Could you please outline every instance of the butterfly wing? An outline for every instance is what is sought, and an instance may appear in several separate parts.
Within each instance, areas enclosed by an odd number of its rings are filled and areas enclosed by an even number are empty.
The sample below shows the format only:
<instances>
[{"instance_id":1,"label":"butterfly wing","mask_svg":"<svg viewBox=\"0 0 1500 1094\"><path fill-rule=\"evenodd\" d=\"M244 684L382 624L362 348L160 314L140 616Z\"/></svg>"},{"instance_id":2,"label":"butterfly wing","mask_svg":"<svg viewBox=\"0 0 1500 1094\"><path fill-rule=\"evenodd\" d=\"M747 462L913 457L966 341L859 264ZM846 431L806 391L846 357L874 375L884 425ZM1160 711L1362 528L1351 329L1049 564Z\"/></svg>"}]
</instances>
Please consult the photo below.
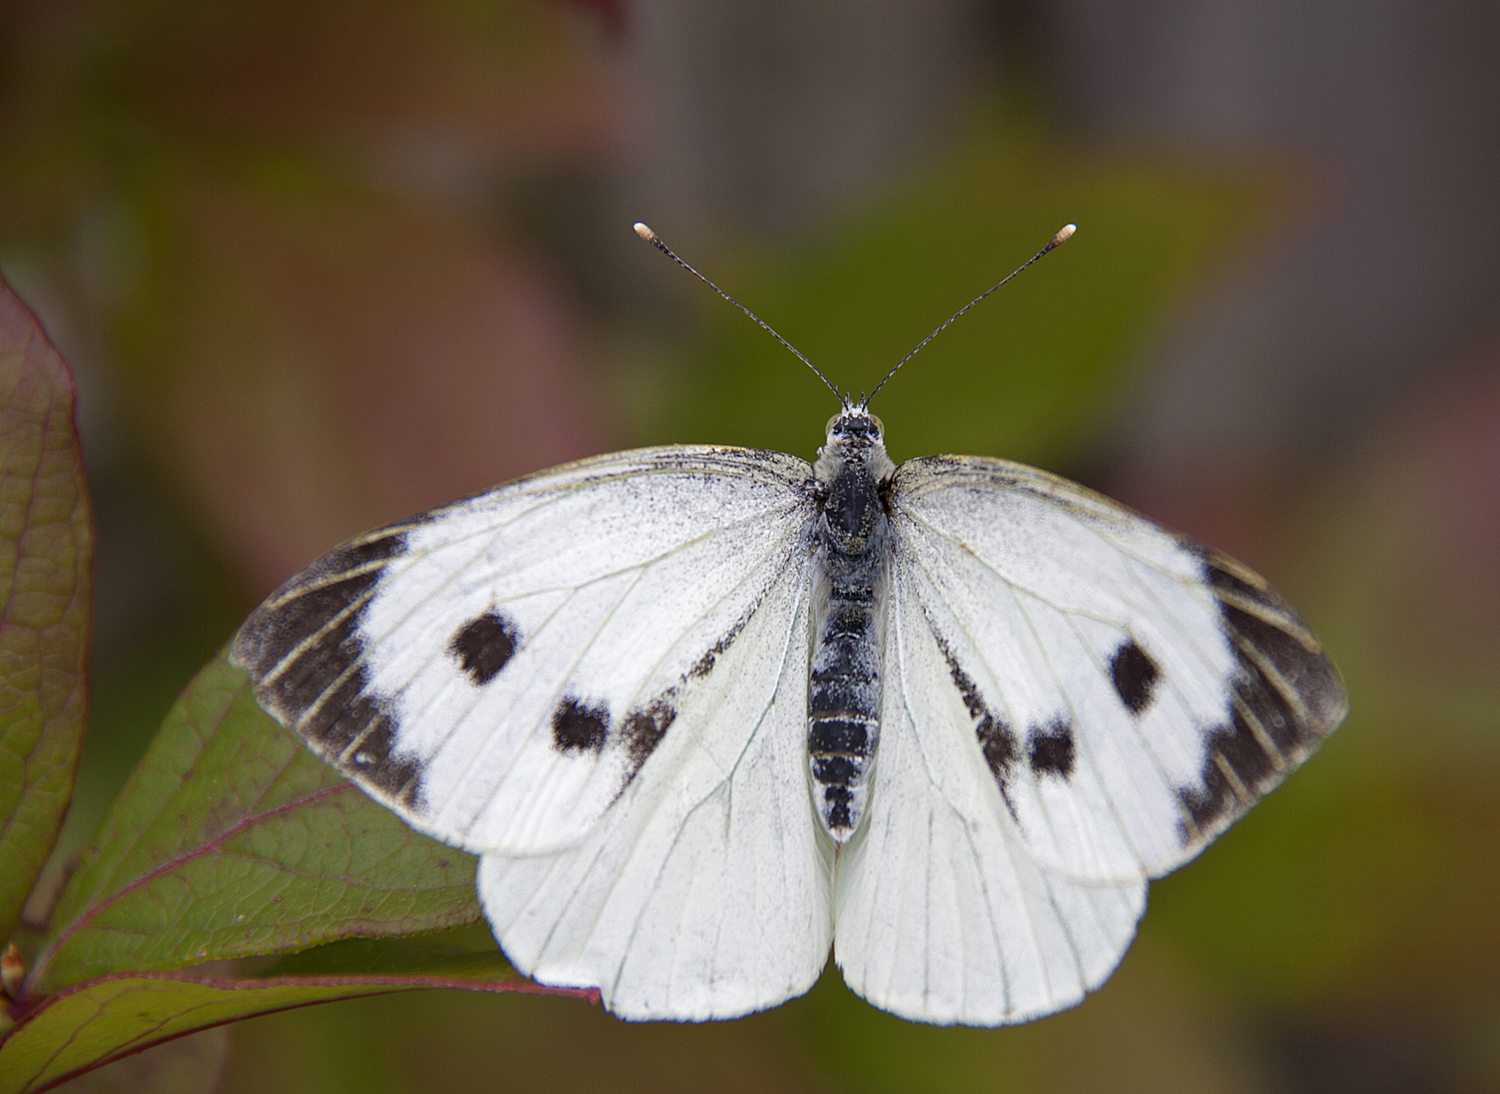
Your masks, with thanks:
<instances>
[{"instance_id":1,"label":"butterfly wing","mask_svg":"<svg viewBox=\"0 0 1500 1094\"><path fill-rule=\"evenodd\" d=\"M233 643L231 658L250 673L260 705L302 736L310 747L422 832L475 852L539 853L577 844L629 788L664 740L732 729L726 741L700 740L715 755L744 745L749 730L683 714L702 710L708 679L774 589L807 584L810 467L791 456L755 450L680 446L614 454L556 468L355 539L291 579L250 616Z\"/></svg>"},{"instance_id":2,"label":"butterfly wing","mask_svg":"<svg viewBox=\"0 0 1500 1094\"><path fill-rule=\"evenodd\" d=\"M1037 1017L1070 1006L1109 975L1131 938L1144 905L1145 882L1093 883L1073 881L1037 864L1020 835L983 759L964 697L952 684L946 654L908 587L909 570L897 564L891 576L881 735L865 825L843 849L836 864L835 955L850 988L881 1008L906 1018L942 1024L995 1025Z\"/></svg>"},{"instance_id":3,"label":"butterfly wing","mask_svg":"<svg viewBox=\"0 0 1500 1094\"><path fill-rule=\"evenodd\" d=\"M1036 1017L1069 1006L1110 973L1128 945L1144 902L1146 880L1184 863L1304 759L1345 713L1344 690L1330 661L1293 611L1254 574L1072 483L1019 465L978 458L935 457L901 465L887 494L894 539L881 737L868 825L836 863L836 955L852 988L882 1007L916 1020L990 1025Z\"/></svg>"},{"instance_id":4,"label":"butterfly wing","mask_svg":"<svg viewBox=\"0 0 1500 1094\"><path fill-rule=\"evenodd\" d=\"M814 821L808 787L805 744L808 664L808 583L792 580L777 582L701 688L682 703L676 724L693 726L692 734L669 732L656 755L580 846L541 857L484 856L478 888L487 915L510 960L522 971L549 985L598 986L608 1009L626 1018L692 1020L733 1017L779 1003L810 988L826 962L832 933L831 892L832 843Z\"/></svg>"},{"instance_id":5,"label":"butterfly wing","mask_svg":"<svg viewBox=\"0 0 1500 1094\"><path fill-rule=\"evenodd\" d=\"M902 594L918 610L942 652L950 683L964 699L972 740L1022 839L1039 863L1082 881L1127 882L1160 875L1185 862L1300 763L1342 719L1347 704L1340 678L1320 645L1285 601L1249 570L1068 481L1017 464L978 458L935 457L901 466L890 493Z\"/></svg>"}]
</instances>

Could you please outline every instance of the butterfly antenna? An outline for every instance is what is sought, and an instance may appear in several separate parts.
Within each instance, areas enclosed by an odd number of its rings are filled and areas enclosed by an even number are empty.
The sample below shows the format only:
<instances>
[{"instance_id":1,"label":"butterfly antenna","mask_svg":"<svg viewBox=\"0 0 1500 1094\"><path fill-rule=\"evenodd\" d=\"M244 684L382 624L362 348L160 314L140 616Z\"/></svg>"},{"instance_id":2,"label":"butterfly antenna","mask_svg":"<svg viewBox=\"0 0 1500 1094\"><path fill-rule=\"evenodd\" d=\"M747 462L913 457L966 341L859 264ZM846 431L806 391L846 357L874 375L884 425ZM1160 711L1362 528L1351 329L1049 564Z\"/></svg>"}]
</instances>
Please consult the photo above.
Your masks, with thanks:
<instances>
[{"instance_id":1,"label":"butterfly antenna","mask_svg":"<svg viewBox=\"0 0 1500 1094\"><path fill-rule=\"evenodd\" d=\"M637 221L633 226L635 233L696 278L754 322L814 372L836 396L845 409L850 409L851 402L811 361L761 318L679 256L647 225Z\"/></svg>"},{"instance_id":2,"label":"butterfly antenna","mask_svg":"<svg viewBox=\"0 0 1500 1094\"><path fill-rule=\"evenodd\" d=\"M959 318L1015 277L1072 237L1077 229L1076 224L1068 223L1058 230L1041 250L998 282L978 295L955 312L918 343L914 348L892 367L869 394L861 399L858 406L862 411L879 391L903 365Z\"/></svg>"}]
</instances>

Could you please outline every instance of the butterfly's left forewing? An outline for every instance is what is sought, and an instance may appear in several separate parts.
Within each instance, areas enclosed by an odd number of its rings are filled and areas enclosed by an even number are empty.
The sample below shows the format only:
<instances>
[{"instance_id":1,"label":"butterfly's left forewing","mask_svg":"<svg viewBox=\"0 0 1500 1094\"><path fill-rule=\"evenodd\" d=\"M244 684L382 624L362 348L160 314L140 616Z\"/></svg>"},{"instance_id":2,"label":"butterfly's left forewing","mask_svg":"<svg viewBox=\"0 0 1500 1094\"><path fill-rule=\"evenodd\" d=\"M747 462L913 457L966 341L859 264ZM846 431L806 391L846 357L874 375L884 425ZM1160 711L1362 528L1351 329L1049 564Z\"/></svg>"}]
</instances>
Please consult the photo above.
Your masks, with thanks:
<instances>
[{"instance_id":1,"label":"butterfly's left forewing","mask_svg":"<svg viewBox=\"0 0 1500 1094\"><path fill-rule=\"evenodd\" d=\"M473 852L536 853L578 844L629 786L666 737L686 732L679 715L776 585L803 580L808 559L809 466L793 457L755 450L681 446L619 453L553 469L356 539L296 576L251 615L235 640L231 658L249 671L259 702L320 754L420 830Z\"/></svg>"}]
</instances>

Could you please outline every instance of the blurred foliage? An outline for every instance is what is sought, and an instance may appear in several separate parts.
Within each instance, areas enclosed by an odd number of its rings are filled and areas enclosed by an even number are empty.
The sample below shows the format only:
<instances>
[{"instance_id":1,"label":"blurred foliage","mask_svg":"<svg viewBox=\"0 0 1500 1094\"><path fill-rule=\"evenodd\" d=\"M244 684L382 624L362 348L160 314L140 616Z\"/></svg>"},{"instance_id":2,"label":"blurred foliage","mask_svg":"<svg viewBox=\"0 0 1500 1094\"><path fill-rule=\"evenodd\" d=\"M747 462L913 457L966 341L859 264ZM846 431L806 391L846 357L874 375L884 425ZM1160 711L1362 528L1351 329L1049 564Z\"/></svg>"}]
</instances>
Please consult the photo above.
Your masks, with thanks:
<instances>
[{"instance_id":1,"label":"blurred foliage","mask_svg":"<svg viewBox=\"0 0 1500 1094\"><path fill-rule=\"evenodd\" d=\"M884 417L894 459L942 452L989 453L1051 466L1087 451L1127 382L1124 370L1167 308L1241 237L1269 219L1284 199L1274 174L1101 156L1051 140L1020 106L998 99L981 105L948 156L886 193L869 195L853 215L811 237L772 248L737 239L732 256L711 266L714 276L812 359L841 388L860 395L949 314L1030 256L1067 219L1081 225L1073 241L943 333L890 382L871 409ZM709 295L701 306L711 310L704 342L685 362L635 394L644 435L755 445L811 456L836 405L814 376Z\"/></svg>"},{"instance_id":2,"label":"blurred foliage","mask_svg":"<svg viewBox=\"0 0 1500 1094\"><path fill-rule=\"evenodd\" d=\"M260 593L347 533L555 461L624 442L719 441L812 454L834 405L818 381L730 310L642 248L627 270L702 321L648 332L590 310L588 276L569 267L570 219L590 173L606 173L624 128L607 58L576 9L529 3L214 4L16 3L0 66L0 261L80 368L85 432L101 535L94 711L74 816L44 883L56 890L178 691ZM937 1030L900 1023L854 1000L831 973L807 998L741 1022L706 1027L628 1026L577 1000L430 992L317 1007L234 1027L227 1060L200 1034L91 1075L93 1089L197 1090L221 1066L223 1090L393 1091L584 1084L619 1090L1152 1089L1490 1089L1499 1084L1500 881L1489 850L1500 837L1500 677L1492 565L1499 554L1495 347L1474 373L1265 495L1217 498L1258 531L1255 563L1295 601L1338 657L1353 700L1351 720L1314 761L1185 872L1155 884L1140 938L1113 979L1075 1011L1014 1030ZM944 450L991 453L1061 468L1100 459L1132 366L1169 308L1275 220L1288 196L1277 171L1123 154L1058 140L1032 106L994 96L940 158L796 240L725 238L707 252L656 222L668 240L786 335L843 387L866 388L941 319L1030 254L1064 218L1080 222L1079 237L923 350L878 401L897 458ZM269 977L398 965L412 954L347 942L238 972ZM454 952L471 955L485 939L459 934Z\"/></svg>"}]
</instances>

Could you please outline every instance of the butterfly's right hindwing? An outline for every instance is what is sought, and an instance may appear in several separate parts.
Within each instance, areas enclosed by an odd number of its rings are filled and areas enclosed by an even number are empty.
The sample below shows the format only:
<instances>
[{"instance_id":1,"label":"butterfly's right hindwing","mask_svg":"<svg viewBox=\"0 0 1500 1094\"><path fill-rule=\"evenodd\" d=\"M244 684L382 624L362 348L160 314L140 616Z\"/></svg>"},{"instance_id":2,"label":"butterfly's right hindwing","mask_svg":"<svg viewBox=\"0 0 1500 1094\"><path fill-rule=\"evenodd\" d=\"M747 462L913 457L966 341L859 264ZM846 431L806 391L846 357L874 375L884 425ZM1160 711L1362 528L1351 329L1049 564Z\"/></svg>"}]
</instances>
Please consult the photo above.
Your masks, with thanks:
<instances>
[{"instance_id":1,"label":"butterfly's right hindwing","mask_svg":"<svg viewBox=\"0 0 1500 1094\"><path fill-rule=\"evenodd\" d=\"M899 564L893 569L881 739L866 823L840 854L836 866L836 958L850 988L881 1008L909 1019L940 1024L995 1025L1025 1021L1070 1006L1109 975L1128 945L1145 904L1145 881L1083 882L1060 875L1034 860L975 745L974 724L965 696L952 685L947 652L928 623L916 592L907 586L913 569Z\"/></svg>"},{"instance_id":2,"label":"butterfly's right hindwing","mask_svg":"<svg viewBox=\"0 0 1500 1094\"><path fill-rule=\"evenodd\" d=\"M575 845L623 793L676 723L682 710L776 585L806 581L811 468L793 457L764 451L711 447L672 447L614 454L553 469L350 541L286 583L251 615L233 643L231 658L249 672L261 705L303 737L310 747L423 832L476 852L535 853Z\"/></svg>"}]
</instances>

